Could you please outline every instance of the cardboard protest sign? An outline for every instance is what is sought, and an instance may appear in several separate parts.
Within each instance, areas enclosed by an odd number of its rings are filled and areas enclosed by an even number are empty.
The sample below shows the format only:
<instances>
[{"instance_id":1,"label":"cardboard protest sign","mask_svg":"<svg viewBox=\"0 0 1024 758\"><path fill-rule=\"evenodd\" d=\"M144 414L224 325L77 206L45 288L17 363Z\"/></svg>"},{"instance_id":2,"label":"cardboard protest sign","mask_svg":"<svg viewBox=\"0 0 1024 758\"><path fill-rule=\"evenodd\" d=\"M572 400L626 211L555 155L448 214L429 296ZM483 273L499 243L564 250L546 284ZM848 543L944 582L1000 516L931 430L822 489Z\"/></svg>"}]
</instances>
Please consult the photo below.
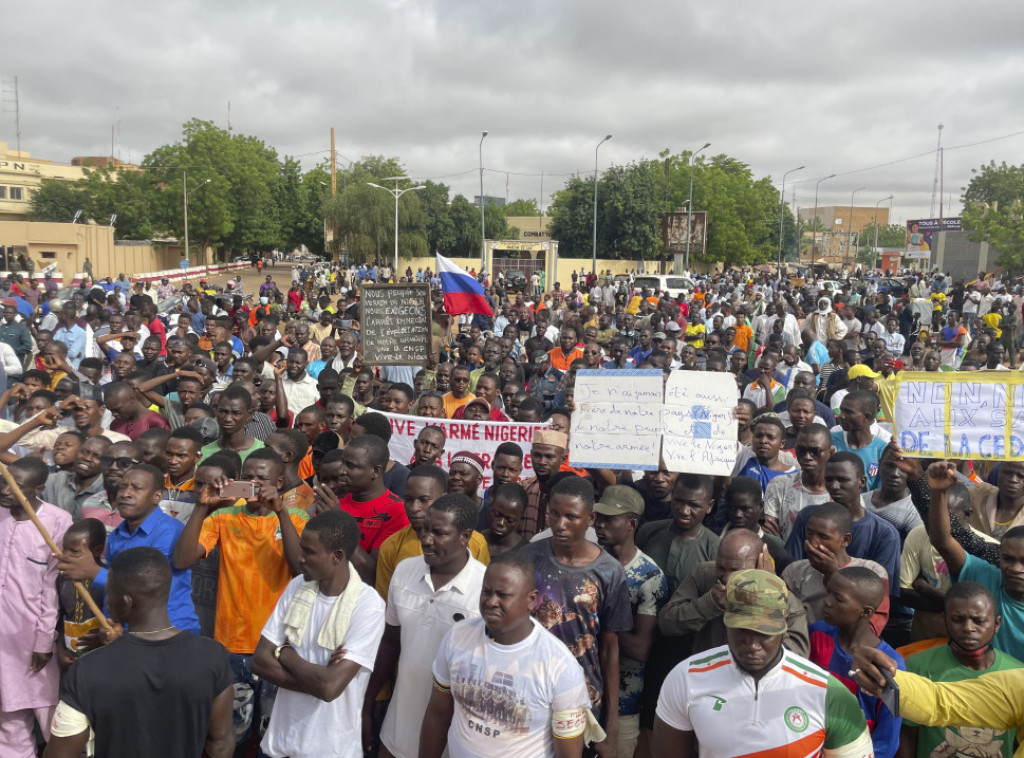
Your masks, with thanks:
<instances>
[{"instance_id":1,"label":"cardboard protest sign","mask_svg":"<svg viewBox=\"0 0 1024 758\"><path fill-rule=\"evenodd\" d=\"M662 424L661 415L663 407L663 380L661 370L617 370L579 370L576 376L574 401L577 406L572 418L570 446L570 460L575 468L619 468L655 471L658 467Z\"/></svg>"},{"instance_id":2,"label":"cardboard protest sign","mask_svg":"<svg viewBox=\"0 0 1024 758\"><path fill-rule=\"evenodd\" d=\"M684 371L672 372L666 381L661 370L581 370L576 375L575 394L576 409L572 418L570 458L575 467L644 470L657 470L662 456L668 470L700 474L729 475L735 465L737 430L733 413L738 397L738 389L730 376Z\"/></svg>"},{"instance_id":3,"label":"cardboard protest sign","mask_svg":"<svg viewBox=\"0 0 1024 758\"><path fill-rule=\"evenodd\" d=\"M894 415L895 439L908 456L1008 461L1024 460L1024 373L1009 371L973 371L969 372L902 372L898 374Z\"/></svg>"},{"instance_id":4,"label":"cardboard protest sign","mask_svg":"<svg viewBox=\"0 0 1024 758\"><path fill-rule=\"evenodd\" d=\"M664 433L662 447L662 454L668 470L691 473L728 476L732 473L737 457L737 422L733 415L739 396L738 388L730 376L723 380L722 375L707 372L675 371L669 377L666 389L666 404L663 414Z\"/></svg>"}]
</instances>

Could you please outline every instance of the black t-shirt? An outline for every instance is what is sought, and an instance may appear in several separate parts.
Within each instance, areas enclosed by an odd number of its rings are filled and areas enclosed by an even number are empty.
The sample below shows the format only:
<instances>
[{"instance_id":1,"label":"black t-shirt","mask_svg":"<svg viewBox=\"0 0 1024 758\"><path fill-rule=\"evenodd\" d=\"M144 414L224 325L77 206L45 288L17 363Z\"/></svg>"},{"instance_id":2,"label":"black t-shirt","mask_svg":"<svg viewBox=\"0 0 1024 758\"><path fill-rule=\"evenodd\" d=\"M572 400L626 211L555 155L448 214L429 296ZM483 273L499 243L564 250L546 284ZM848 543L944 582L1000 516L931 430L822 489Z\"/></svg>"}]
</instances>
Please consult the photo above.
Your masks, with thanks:
<instances>
[{"instance_id":1,"label":"black t-shirt","mask_svg":"<svg viewBox=\"0 0 1024 758\"><path fill-rule=\"evenodd\" d=\"M184 631L166 640L150 641L129 634L77 660L68 671L61 686L61 701L86 715L96 735L96 755L105 758L136 758L143 756L191 757L201 755L207 737L213 700L232 684L228 653L220 643Z\"/></svg>"}]
</instances>

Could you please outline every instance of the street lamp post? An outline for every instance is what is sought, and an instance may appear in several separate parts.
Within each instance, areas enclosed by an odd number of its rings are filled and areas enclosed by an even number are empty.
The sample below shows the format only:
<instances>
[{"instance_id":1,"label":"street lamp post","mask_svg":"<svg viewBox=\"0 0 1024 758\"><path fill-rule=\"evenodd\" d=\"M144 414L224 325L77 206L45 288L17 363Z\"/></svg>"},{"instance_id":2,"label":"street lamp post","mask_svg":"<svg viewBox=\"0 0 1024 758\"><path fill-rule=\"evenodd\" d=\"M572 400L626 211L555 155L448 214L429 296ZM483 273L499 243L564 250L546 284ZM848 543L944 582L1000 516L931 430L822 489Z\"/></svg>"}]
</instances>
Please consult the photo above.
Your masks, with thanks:
<instances>
[{"instance_id":1,"label":"street lamp post","mask_svg":"<svg viewBox=\"0 0 1024 758\"><path fill-rule=\"evenodd\" d=\"M817 217L818 201L820 184L825 181L835 177L837 174L832 174L817 180L815 191L814 212L812 219L812 236L811 259L811 267L813 268L815 261L815 235L816 233L813 227L817 225Z\"/></svg>"},{"instance_id":2,"label":"street lamp post","mask_svg":"<svg viewBox=\"0 0 1024 758\"><path fill-rule=\"evenodd\" d=\"M183 171L183 207L184 229L184 245L185 259L188 260L189 254L188 214L188 198L187 175L187 171ZM202 187L210 183L211 179L209 178L202 182L198 186Z\"/></svg>"},{"instance_id":3,"label":"street lamp post","mask_svg":"<svg viewBox=\"0 0 1024 758\"><path fill-rule=\"evenodd\" d=\"M874 216L874 238L873 251L877 251L878 241L878 224L877 222L879 205L883 202L891 201L895 198L893 194L876 202L876 208Z\"/></svg>"},{"instance_id":4,"label":"street lamp post","mask_svg":"<svg viewBox=\"0 0 1024 758\"><path fill-rule=\"evenodd\" d=\"M612 134L608 134L605 138L598 143L595 149L595 170L593 200L593 234L592 257L592 273L596 275L597 232L597 198L598 176L598 152L601 145L612 138Z\"/></svg>"},{"instance_id":5,"label":"street lamp post","mask_svg":"<svg viewBox=\"0 0 1024 758\"><path fill-rule=\"evenodd\" d=\"M783 236L784 220L785 200L784 195L786 179L788 175L797 171L803 170L806 166L800 166L784 173L780 193L780 230L778 260L778 277L780 281L783 277Z\"/></svg>"},{"instance_id":6,"label":"street lamp post","mask_svg":"<svg viewBox=\"0 0 1024 758\"><path fill-rule=\"evenodd\" d=\"M694 184L694 166L697 155L709 147L712 143L706 143L700 148L691 154L689 165L689 192L687 221L685 262L684 267L688 275L690 272L690 250L692 223L693 190Z\"/></svg>"},{"instance_id":7,"label":"street lamp post","mask_svg":"<svg viewBox=\"0 0 1024 758\"><path fill-rule=\"evenodd\" d=\"M847 233L846 258L847 266L849 263L850 255L850 251L852 244L852 236L854 197L858 192L867 188L863 186L856 189L851 192L851 197L849 213Z\"/></svg>"},{"instance_id":8,"label":"street lamp post","mask_svg":"<svg viewBox=\"0 0 1024 758\"><path fill-rule=\"evenodd\" d=\"M484 207L485 203L483 177L482 148L483 141L488 135L488 131L483 130L479 145L479 167L480 189L481 240L481 270L483 273L486 269L486 243L485 220L485 212Z\"/></svg>"},{"instance_id":9,"label":"street lamp post","mask_svg":"<svg viewBox=\"0 0 1024 758\"><path fill-rule=\"evenodd\" d=\"M369 186L381 189L393 195L395 200L394 263L393 270L395 275L397 275L398 269L398 245L399 223L399 198L407 192L412 191L422 190L426 188L425 186L416 186L399 190L398 185L399 181L408 180L408 177L387 177L381 181L395 181L395 189L388 188L371 182L366 182Z\"/></svg>"}]
</instances>

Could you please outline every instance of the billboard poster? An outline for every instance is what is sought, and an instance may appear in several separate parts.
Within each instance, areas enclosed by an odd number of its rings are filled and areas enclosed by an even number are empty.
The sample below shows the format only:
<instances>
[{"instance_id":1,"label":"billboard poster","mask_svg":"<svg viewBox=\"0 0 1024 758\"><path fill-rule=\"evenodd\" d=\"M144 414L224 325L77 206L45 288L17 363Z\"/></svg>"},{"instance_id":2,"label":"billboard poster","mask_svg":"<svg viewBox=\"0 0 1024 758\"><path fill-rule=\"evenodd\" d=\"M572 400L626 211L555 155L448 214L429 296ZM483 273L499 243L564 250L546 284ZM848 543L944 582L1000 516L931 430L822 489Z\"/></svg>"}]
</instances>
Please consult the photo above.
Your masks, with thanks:
<instances>
[{"instance_id":1,"label":"billboard poster","mask_svg":"<svg viewBox=\"0 0 1024 758\"><path fill-rule=\"evenodd\" d=\"M907 230L906 249L911 253L917 253L909 256L917 258L928 257L932 247L932 236L941 231L961 231L961 218L955 218L909 220L906 225Z\"/></svg>"},{"instance_id":2,"label":"billboard poster","mask_svg":"<svg viewBox=\"0 0 1024 758\"><path fill-rule=\"evenodd\" d=\"M693 211L691 215L684 211L665 213L662 220L662 234L665 251L671 254L685 253L687 246L687 223L689 218L689 236L691 252L702 253L705 246L707 226L707 213L703 211Z\"/></svg>"}]
</instances>

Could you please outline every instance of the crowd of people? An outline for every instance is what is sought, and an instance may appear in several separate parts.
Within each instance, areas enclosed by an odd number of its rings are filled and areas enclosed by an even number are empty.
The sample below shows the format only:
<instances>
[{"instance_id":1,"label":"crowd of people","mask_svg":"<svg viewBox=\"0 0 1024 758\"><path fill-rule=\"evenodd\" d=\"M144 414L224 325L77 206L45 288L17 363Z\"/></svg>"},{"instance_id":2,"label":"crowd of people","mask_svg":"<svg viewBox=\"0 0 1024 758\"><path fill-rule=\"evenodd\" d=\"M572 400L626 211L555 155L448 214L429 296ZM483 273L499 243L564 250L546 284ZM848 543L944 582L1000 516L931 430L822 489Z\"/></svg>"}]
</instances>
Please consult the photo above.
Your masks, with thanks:
<instances>
[{"instance_id":1,"label":"crowd of people","mask_svg":"<svg viewBox=\"0 0 1024 758\"><path fill-rule=\"evenodd\" d=\"M869 277L781 280L750 270L698 277L696 289L674 298L585 271L567 283L480 273L492 314L448 314L436 272L316 263L286 268L259 259L259 291L245 295L240 278L223 288L110 280L84 282L62 300L57 288L10 277L0 285L0 460L7 469L0 485L0 756L214 756L438 758L443 755L562 758L772 754L925 758L1012 756L1024 710L1007 691L1024 677L1024 461L926 460L905 455L893 438L891 380L902 371L1016 371L1020 368L1022 286L990 276L965 285L938 274L908 273L901 291ZM715 372L736 385L736 464L729 478L674 471L577 468L569 458L577 371L606 369ZM420 281L433 286L433 347L428 365L369 365L362 359L359 296L363 286L388 281ZM488 455L448 440L455 423L531 424L529 443L501 442ZM410 456L395 459L391 422L403 414L423 420ZM895 708L883 672L895 675L907 707Z\"/></svg>"}]
</instances>

